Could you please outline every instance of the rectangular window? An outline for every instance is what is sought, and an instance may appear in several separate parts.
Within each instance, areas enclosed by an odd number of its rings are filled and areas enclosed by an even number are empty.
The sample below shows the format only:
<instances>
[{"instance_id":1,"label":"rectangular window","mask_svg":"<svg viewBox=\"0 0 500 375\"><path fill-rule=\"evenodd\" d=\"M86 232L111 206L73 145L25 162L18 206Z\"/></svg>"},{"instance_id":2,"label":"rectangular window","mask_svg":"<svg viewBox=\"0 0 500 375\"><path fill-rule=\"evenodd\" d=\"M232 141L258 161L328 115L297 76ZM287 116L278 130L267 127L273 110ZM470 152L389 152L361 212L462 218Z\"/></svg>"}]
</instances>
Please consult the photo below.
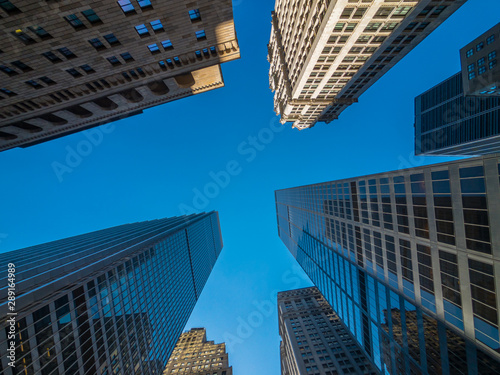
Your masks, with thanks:
<instances>
[{"instance_id":1,"label":"rectangular window","mask_svg":"<svg viewBox=\"0 0 500 375\"><path fill-rule=\"evenodd\" d=\"M58 49L59 52L68 59L76 58L77 56L67 48L65 47Z\"/></svg>"},{"instance_id":2,"label":"rectangular window","mask_svg":"<svg viewBox=\"0 0 500 375\"><path fill-rule=\"evenodd\" d=\"M6 12L10 15L21 13L21 11L16 7L12 4L12 2L5 0L0 0L0 7Z\"/></svg>"},{"instance_id":3,"label":"rectangular window","mask_svg":"<svg viewBox=\"0 0 500 375\"><path fill-rule=\"evenodd\" d=\"M151 26L154 31L160 31L164 30L163 26L160 20L159 19L157 20L151 21L150 24Z\"/></svg>"},{"instance_id":4,"label":"rectangular window","mask_svg":"<svg viewBox=\"0 0 500 375\"><path fill-rule=\"evenodd\" d=\"M189 10L189 15L192 22L201 20L201 17L199 9L192 9L194 10Z\"/></svg>"},{"instance_id":5,"label":"rectangular window","mask_svg":"<svg viewBox=\"0 0 500 375\"><path fill-rule=\"evenodd\" d=\"M95 72L95 70L87 64L83 65L79 67L88 74Z\"/></svg>"},{"instance_id":6,"label":"rectangular window","mask_svg":"<svg viewBox=\"0 0 500 375\"><path fill-rule=\"evenodd\" d=\"M485 61L485 60L484 56L483 58L478 59L477 63L478 67L484 65Z\"/></svg>"},{"instance_id":7,"label":"rectangular window","mask_svg":"<svg viewBox=\"0 0 500 375\"><path fill-rule=\"evenodd\" d=\"M36 35L42 39L49 39L53 37L44 29L40 26L31 26L27 28L36 34Z\"/></svg>"},{"instance_id":8,"label":"rectangular window","mask_svg":"<svg viewBox=\"0 0 500 375\"><path fill-rule=\"evenodd\" d=\"M473 56L474 52L474 51L473 49L469 49L466 53L466 57L470 57Z\"/></svg>"},{"instance_id":9,"label":"rectangular window","mask_svg":"<svg viewBox=\"0 0 500 375\"><path fill-rule=\"evenodd\" d=\"M9 97L17 95L17 94L8 89L4 88L0 88L0 92L2 92L4 94L8 95Z\"/></svg>"},{"instance_id":10,"label":"rectangular window","mask_svg":"<svg viewBox=\"0 0 500 375\"><path fill-rule=\"evenodd\" d=\"M65 70L71 75L76 78L82 76L82 74L75 69L73 68Z\"/></svg>"},{"instance_id":11,"label":"rectangular window","mask_svg":"<svg viewBox=\"0 0 500 375\"><path fill-rule=\"evenodd\" d=\"M152 45L148 45L148 48L150 52L154 54L155 53L156 53L160 52L158 47L157 44L150 44Z\"/></svg>"},{"instance_id":12,"label":"rectangular window","mask_svg":"<svg viewBox=\"0 0 500 375\"><path fill-rule=\"evenodd\" d=\"M81 12L87 20L92 24L102 23L100 22L102 22L94 10L90 9L86 10Z\"/></svg>"},{"instance_id":13,"label":"rectangular window","mask_svg":"<svg viewBox=\"0 0 500 375\"><path fill-rule=\"evenodd\" d=\"M489 60L493 60L495 57L496 59L497 53L496 51L493 51L488 54L488 58Z\"/></svg>"},{"instance_id":14,"label":"rectangular window","mask_svg":"<svg viewBox=\"0 0 500 375\"><path fill-rule=\"evenodd\" d=\"M90 39L89 42L96 50L104 49L105 47L103 43L98 39L100 38L92 38L94 39Z\"/></svg>"},{"instance_id":15,"label":"rectangular window","mask_svg":"<svg viewBox=\"0 0 500 375\"><path fill-rule=\"evenodd\" d=\"M121 8L124 13L126 14L131 12L135 12L135 9L129 0L118 0L117 2Z\"/></svg>"},{"instance_id":16,"label":"rectangular window","mask_svg":"<svg viewBox=\"0 0 500 375\"><path fill-rule=\"evenodd\" d=\"M44 77L41 77L38 79L48 85L52 85L56 84L56 82L46 76L42 76Z\"/></svg>"},{"instance_id":17,"label":"rectangular window","mask_svg":"<svg viewBox=\"0 0 500 375\"><path fill-rule=\"evenodd\" d=\"M30 71L33 70L33 69L22 62L18 60L11 63L13 65L18 68L24 72Z\"/></svg>"},{"instance_id":18,"label":"rectangular window","mask_svg":"<svg viewBox=\"0 0 500 375\"><path fill-rule=\"evenodd\" d=\"M110 56L112 57L107 57L108 62L109 61L111 65L119 65L121 64L117 57L115 56Z\"/></svg>"},{"instance_id":19,"label":"rectangular window","mask_svg":"<svg viewBox=\"0 0 500 375\"><path fill-rule=\"evenodd\" d=\"M27 45L31 44L36 43L36 41L28 35L21 30L17 30L11 33L15 36L25 44Z\"/></svg>"},{"instance_id":20,"label":"rectangular window","mask_svg":"<svg viewBox=\"0 0 500 375\"><path fill-rule=\"evenodd\" d=\"M493 60L489 62L489 69L493 69L497 64L497 60Z\"/></svg>"},{"instance_id":21,"label":"rectangular window","mask_svg":"<svg viewBox=\"0 0 500 375\"><path fill-rule=\"evenodd\" d=\"M481 66L478 70L478 74L481 75L485 73L486 72L486 68L485 66Z\"/></svg>"},{"instance_id":22,"label":"rectangular window","mask_svg":"<svg viewBox=\"0 0 500 375\"><path fill-rule=\"evenodd\" d=\"M64 18L73 28L78 29L84 28L85 26L81 20L75 15L77 14L71 14L64 17Z\"/></svg>"},{"instance_id":23,"label":"rectangular window","mask_svg":"<svg viewBox=\"0 0 500 375\"><path fill-rule=\"evenodd\" d=\"M111 34L104 35L104 37L110 45L116 45L120 44L120 43L114 34L111 33Z\"/></svg>"},{"instance_id":24,"label":"rectangular window","mask_svg":"<svg viewBox=\"0 0 500 375\"><path fill-rule=\"evenodd\" d=\"M30 81L26 81L25 83L32 87L36 89L40 89L44 87L36 81L34 80L28 80Z\"/></svg>"},{"instance_id":25,"label":"rectangular window","mask_svg":"<svg viewBox=\"0 0 500 375\"><path fill-rule=\"evenodd\" d=\"M476 51L479 51L483 49L484 47L484 42L481 42L477 44L476 47Z\"/></svg>"},{"instance_id":26,"label":"rectangular window","mask_svg":"<svg viewBox=\"0 0 500 375\"><path fill-rule=\"evenodd\" d=\"M173 47L173 46L170 40L164 40L166 41L162 41L161 43L164 49L172 49Z\"/></svg>"},{"instance_id":27,"label":"rectangular window","mask_svg":"<svg viewBox=\"0 0 500 375\"><path fill-rule=\"evenodd\" d=\"M137 0L138 3L141 8L142 9L143 9L147 8L152 7L151 1L149 0Z\"/></svg>"},{"instance_id":28,"label":"rectangular window","mask_svg":"<svg viewBox=\"0 0 500 375\"><path fill-rule=\"evenodd\" d=\"M0 65L0 70L5 73L9 75L10 76L17 75L18 73L9 67L4 65Z\"/></svg>"},{"instance_id":29,"label":"rectangular window","mask_svg":"<svg viewBox=\"0 0 500 375\"><path fill-rule=\"evenodd\" d=\"M43 55L43 56L47 58L47 59L53 63L61 62L62 60L52 52L46 52L41 54Z\"/></svg>"},{"instance_id":30,"label":"rectangular window","mask_svg":"<svg viewBox=\"0 0 500 375\"><path fill-rule=\"evenodd\" d=\"M206 37L205 30L199 30L201 31L196 31L196 36L197 40L202 40L206 39Z\"/></svg>"},{"instance_id":31,"label":"rectangular window","mask_svg":"<svg viewBox=\"0 0 500 375\"><path fill-rule=\"evenodd\" d=\"M134 60L130 53L126 52L124 53L119 55L122 57L125 62L129 62Z\"/></svg>"},{"instance_id":32,"label":"rectangular window","mask_svg":"<svg viewBox=\"0 0 500 375\"><path fill-rule=\"evenodd\" d=\"M412 7L408 6L400 6L402 7L398 7L394 10L393 17L403 17L405 16L411 11Z\"/></svg>"},{"instance_id":33,"label":"rectangular window","mask_svg":"<svg viewBox=\"0 0 500 375\"><path fill-rule=\"evenodd\" d=\"M146 28L145 24L140 24L142 25L135 26L135 28L138 34L141 36L148 34L149 34L147 27Z\"/></svg>"},{"instance_id":34,"label":"rectangular window","mask_svg":"<svg viewBox=\"0 0 500 375\"><path fill-rule=\"evenodd\" d=\"M495 38L495 35L494 34L490 36L486 39L486 41L487 45L488 45L494 42Z\"/></svg>"},{"instance_id":35,"label":"rectangular window","mask_svg":"<svg viewBox=\"0 0 500 375\"><path fill-rule=\"evenodd\" d=\"M475 65L473 62L472 64L468 65L468 72L470 72L475 70Z\"/></svg>"},{"instance_id":36,"label":"rectangular window","mask_svg":"<svg viewBox=\"0 0 500 375\"><path fill-rule=\"evenodd\" d=\"M475 72L470 72L468 75L469 80L470 80L476 77L476 76Z\"/></svg>"}]
</instances>

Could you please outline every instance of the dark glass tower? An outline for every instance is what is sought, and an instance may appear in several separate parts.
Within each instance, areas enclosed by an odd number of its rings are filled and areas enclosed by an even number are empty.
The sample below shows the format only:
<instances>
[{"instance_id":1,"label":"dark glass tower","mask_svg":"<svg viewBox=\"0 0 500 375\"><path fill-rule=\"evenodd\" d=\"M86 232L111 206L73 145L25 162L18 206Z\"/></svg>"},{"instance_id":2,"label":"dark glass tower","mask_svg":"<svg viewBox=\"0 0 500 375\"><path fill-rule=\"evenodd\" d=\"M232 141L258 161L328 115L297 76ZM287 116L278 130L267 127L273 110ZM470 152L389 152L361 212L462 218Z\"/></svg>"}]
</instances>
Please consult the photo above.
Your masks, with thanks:
<instances>
[{"instance_id":1,"label":"dark glass tower","mask_svg":"<svg viewBox=\"0 0 500 375\"><path fill-rule=\"evenodd\" d=\"M381 371L393 374L500 374L500 343L498 314L500 285L500 185L499 180L500 154L488 156L275 191L279 236L357 340Z\"/></svg>"},{"instance_id":2,"label":"dark glass tower","mask_svg":"<svg viewBox=\"0 0 500 375\"><path fill-rule=\"evenodd\" d=\"M415 155L482 155L500 152L500 96L465 96L462 77L463 73L458 73L417 97L415 101Z\"/></svg>"},{"instance_id":3,"label":"dark glass tower","mask_svg":"<svg viewBox=\"0 0 500 375\"><path fill-rule=\"evenodd\" d=\"M6 253L0 255L0 264L6 265L2 275L6 281L7 263L14 263L16 270L15 342L16 348L15 368L8 365L9 360L3 354L0 372L5 375L38 374L45 375L66 374L70 375L97 374L161 374L206 282L222 248L222 240L217 212L213 212L123 225ZM9 325L4 318L0 332L0 351L7 354ZM0 291L2 318L6 316L7 287L2 285Z\"/></svg>"}]
</instances>

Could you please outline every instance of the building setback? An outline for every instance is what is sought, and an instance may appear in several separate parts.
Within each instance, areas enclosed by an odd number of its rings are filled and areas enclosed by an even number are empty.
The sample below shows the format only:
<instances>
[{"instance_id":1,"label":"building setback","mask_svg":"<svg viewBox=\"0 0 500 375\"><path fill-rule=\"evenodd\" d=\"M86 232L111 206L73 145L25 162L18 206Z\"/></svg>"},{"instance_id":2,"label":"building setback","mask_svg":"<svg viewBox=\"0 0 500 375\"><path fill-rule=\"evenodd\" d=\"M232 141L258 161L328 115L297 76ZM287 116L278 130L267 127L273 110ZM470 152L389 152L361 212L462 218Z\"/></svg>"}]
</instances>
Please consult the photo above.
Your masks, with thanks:
<instances>
[{"instance_id":1,"label":"building setback","mask_svg":"<svg viewBox=\"0 0 500 375\"><path fill-rule=\"evenodd\" d=\"M240 57L239 48L234 28L231 0L176 1L172 4L157 0L113 0L79 2L72 0L64 2L35 2L27 0L0 1L0 17L3 31L0 47L0 151L16 147L25 147L112 121L141 113L143 109L224 86L220 64Z\"/></svg>"},{"instance_id":2,"label":"building setback","mask_svg":"<svg viewBox=\"0 0 500 375\"><path fill-rule=\"evenodd\" d=\"M316 287L312 287L281 292L278 293L278 306L279 330L282 340L280 344L281 375L293 375L306 374L317 375L366 374L375 375L379 373L370 361L337 315Z\"/></svg>"},{"instance_id":3,"label":"building setback","mask_svg":"<svg viewBox=\"0 0 500 375\"><path fill-rule=\"evenodd\" d=\"M466 0L396 0L392 1L376 0L334 0L276 0L275 10L272 15L272 28L268 51L270 88L274 93L274 110L281 118L282 123L293 122L293 127L300 130L314 126L318 121L327 123L335 119L364 92L464 3Z\"/></svg>"},{"instance_id":4,"label":"building setback","mask_svg":"<svg viewBox=\"0 0 500 375\"><path fill-rule=\"evenodd\" d=\"M225 343L218 344L214 344L214 341L207 341L205 328L194 328L189 331L182 334L177 343L164 371L163 375L179 374L202 375L232 375L232 367L229 366L228 355L226 352Z\"/></svg>"},{"instance_id":5,"label":"building setback","mask_svg":"<svg viewBox=\"0 0 500 375\"><path fill-rule=\"evenodd\" d=\"M500 153L482 157L275 191L279 236L378 368L391 374L500 374L500 340L498 320L500 281L500 233L497 229L500 222Z\"/></svg>"},{"instance_id":6,"label":"building setback","mask_svg":"<svg viewBox=\"0 0 500 375\"><path fill-rule=\"evenodd\" d=\"M8 365L7 355L1 356L0 371L3 375L26 374L46 375L53 374L81 375L88 374L161 374L223 247L217 212L213 212L123 225L1 254L0 259L6 266L12 262L15 266L16 298L16 334L15 338L16 354L15 368ZM8 342L6 334L9 328L6 318L2 318L0 330L0 351L7 354ZM7 285L0 288L0 311L7 312Z\"/></svg>"},{"instance_id":7,"label":"building setback","mask_svg":"<svg viewBox=\"0 0 500 375\"><path fill-rule=\"evenodd\" d=\"M460 50L462 68L460 72L415 98L415 154L420 155L484 155L500 152L500 91L497 87L500 83L500 67L497 63L497 56L500 52L500 23Z\"/></svg>"}]
</instances>

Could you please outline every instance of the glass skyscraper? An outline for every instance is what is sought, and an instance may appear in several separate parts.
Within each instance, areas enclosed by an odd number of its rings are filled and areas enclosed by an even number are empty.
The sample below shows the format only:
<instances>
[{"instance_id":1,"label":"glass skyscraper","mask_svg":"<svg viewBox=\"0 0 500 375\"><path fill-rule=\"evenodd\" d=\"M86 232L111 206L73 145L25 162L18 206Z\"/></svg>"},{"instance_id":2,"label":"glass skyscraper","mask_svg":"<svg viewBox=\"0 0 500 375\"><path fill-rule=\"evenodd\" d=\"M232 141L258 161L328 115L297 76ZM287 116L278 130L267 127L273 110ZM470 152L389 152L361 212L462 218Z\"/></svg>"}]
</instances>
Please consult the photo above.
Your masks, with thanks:
<instances>
[{"instance_id":1,"label":"glass skyscraper","mask_svg":"<svg viewBox=\"0 0 500 375\"><path fill-rule=\"evenodd\" d=\"M281 190L275 192L279 236L373 361L382 372L393 374L500 374L500 341L498 321L500 282L500 154L487 156Z\"/></svg>"},{"instance_id":2,"label":"glass skyscraper","mask_svg":"<svg viewBox=\"0 0 500 375\"><path fill-rule=\"evenodd\" d=\"M123 225L6 253L0 255L0 264L6 265L1 275L7 280L7 264L15 264L16 298L15 334L16 356L15 367L10 366L6 357L10 324L3 319L0 334L1 365L0 372L5 375L38 374L45 375L70 374L161 374L222 249L222 241L217 211ZM0 291L0 310L4 319L7 311L7 287L2 285Z\"/></svg>"}]
</instances>

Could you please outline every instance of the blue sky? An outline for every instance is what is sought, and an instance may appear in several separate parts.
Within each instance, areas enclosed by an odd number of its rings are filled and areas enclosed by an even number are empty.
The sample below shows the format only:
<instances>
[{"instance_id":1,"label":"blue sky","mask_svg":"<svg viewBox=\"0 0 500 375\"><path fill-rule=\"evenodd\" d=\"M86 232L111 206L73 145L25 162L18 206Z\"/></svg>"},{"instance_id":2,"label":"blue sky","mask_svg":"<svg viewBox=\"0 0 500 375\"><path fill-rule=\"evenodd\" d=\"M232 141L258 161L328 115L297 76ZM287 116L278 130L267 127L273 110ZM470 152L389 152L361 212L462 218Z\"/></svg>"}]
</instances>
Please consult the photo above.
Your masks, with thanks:
<instances>
[{"instance_id":1,"label":"blue sky","mask_svg":"<svg viewBox=\"0 0 500 375\"><path fill-rule=\"evenodd\" d=\"M499 22L500 4L499 0L470 0L372 87L336 121L299 132L288 125L281 128L273 111L273 98L268 82L267 42L270 36L272 0L234 0L234 14L242 58L222 66L226 87L147 110L144 114L116 122L89 133L79 133L25 149L16 149L0 153L2 212L0 216L0 252L11 250L125 223L179 215L185 210L219 210L225 247L186 328L205 326L209 339L219 342L227 340L231 363L238 375L279 374L279 341L275 291L307 286L311 283L277 237L274 197L274 190L289 187L451 160L438 157L421 158L413 155L414 97L460 70L458 49ZM95 144L90 151L81 147L87 137L94 137ZM54 167L68 162L70 167L57 174ZM70 155L78 149L86 155L78 159ZM212 183L219 178L218 190Z\"/></svg>"}]
</instances>

